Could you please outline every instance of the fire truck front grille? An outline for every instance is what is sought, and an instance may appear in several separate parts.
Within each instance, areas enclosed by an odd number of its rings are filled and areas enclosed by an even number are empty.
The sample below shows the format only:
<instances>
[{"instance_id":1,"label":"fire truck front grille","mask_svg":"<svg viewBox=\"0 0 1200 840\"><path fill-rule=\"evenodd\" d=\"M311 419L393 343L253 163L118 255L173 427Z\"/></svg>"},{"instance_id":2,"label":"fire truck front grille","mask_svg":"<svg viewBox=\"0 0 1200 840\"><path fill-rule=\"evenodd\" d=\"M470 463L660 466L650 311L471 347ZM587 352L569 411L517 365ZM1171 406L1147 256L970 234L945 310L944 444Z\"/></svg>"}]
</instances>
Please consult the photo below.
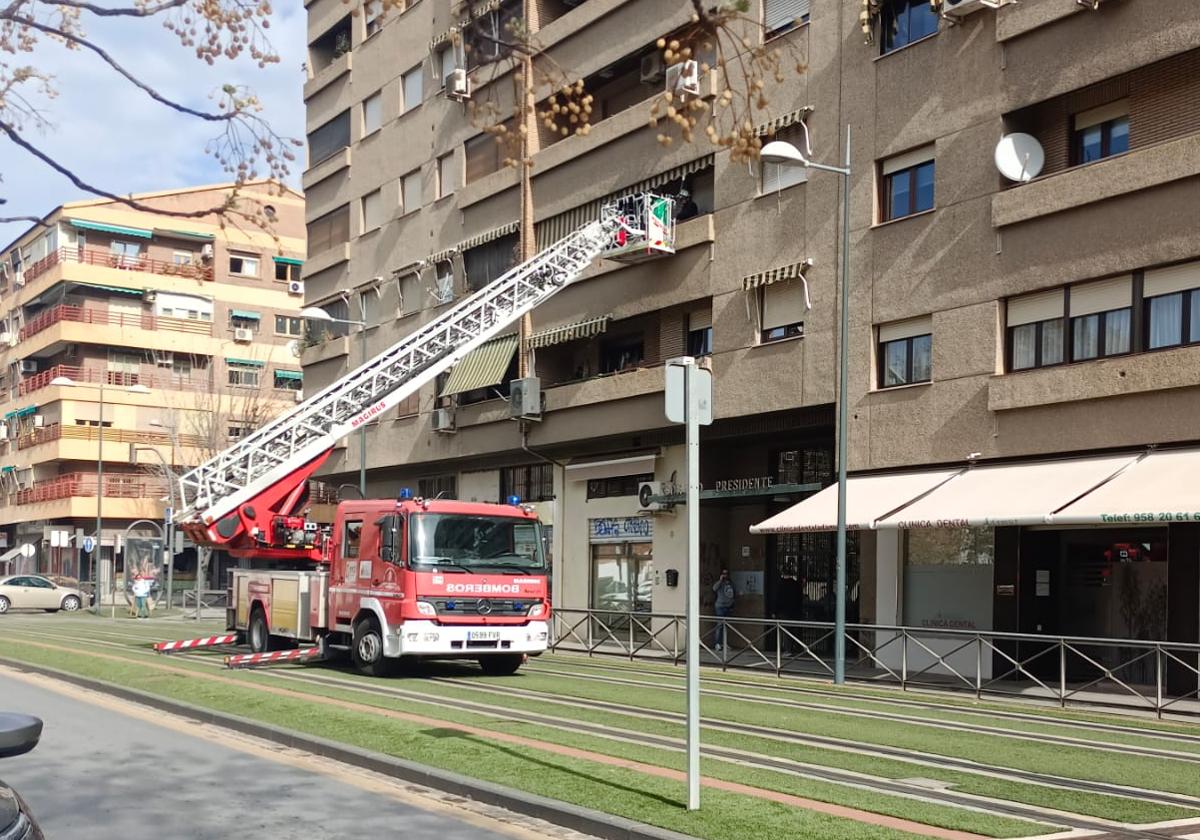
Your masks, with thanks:
<instances>
[{"instance_id":1,"label":"fire truck front grille","mask_svg":"<svg viewBox=\"0 0 1200 840\"><path fill-rule=\"evenodd\" d=\"M455 616L475 616L480 615L503 616L524 616L538 600L523 601L508 599L469 599L438 599L433 601L436 610L439 615Z\"/></svg>"}]
</instances>

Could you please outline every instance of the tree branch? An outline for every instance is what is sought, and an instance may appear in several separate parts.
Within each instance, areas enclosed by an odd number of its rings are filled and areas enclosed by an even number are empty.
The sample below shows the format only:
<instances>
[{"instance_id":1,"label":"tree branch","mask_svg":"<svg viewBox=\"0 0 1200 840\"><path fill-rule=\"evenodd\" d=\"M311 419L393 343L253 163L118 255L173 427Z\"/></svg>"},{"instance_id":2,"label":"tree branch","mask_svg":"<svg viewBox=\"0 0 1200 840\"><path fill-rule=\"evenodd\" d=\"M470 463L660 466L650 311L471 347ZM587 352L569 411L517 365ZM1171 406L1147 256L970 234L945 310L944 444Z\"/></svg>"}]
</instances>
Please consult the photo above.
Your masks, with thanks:
<instances>
[{"instance_id":1,"label":"tree branch","mask_svg":"<svg viewBox=\"0 0 1200 840\"><path fill-rule=\"evenodd\" d=\"M51 5L81 9L103 17L151 17L169 9L182 7L188 4L191 0L164 0L158 4L141 7L117 7L113 8L101 6L82 0L52 0ZM15 0L7 11L12 12L24 0Z\"/></svg>"}]
</instances>

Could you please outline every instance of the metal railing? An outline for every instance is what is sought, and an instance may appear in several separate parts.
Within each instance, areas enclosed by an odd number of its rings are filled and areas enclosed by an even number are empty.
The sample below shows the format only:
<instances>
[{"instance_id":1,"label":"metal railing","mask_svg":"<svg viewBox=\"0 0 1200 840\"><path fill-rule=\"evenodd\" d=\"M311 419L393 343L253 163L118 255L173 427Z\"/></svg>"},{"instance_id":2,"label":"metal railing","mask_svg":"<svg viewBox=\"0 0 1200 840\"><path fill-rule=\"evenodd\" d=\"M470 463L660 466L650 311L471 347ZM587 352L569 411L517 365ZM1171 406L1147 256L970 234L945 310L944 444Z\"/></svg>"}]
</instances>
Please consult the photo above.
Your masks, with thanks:
<instances>
[{"instance_id":1,"label":"metal railing","mask_svg":"<svg viewBox=\"0 0 1200 840\"><path fill-rule=\"evenodd\" d=\"M205 442L201 436L186 434L173 436L167 433L120 429L108 427L103 430L103 443L143 444L151 446L202 447ZM22 450L64 438L91 441L99 441L101 431L95 426L64 425L56 423L48 426L34 428L17 437L17 449Z\"/></svg>"},{"instance_id":2,"label":"metal railing","mask_svg":"<svg viewBox=\"0 0 1200 840\"><path fill-rule=\"evenodd\" d=\"M62 376L82 384L95 384L102 381L107 385L123 386L142 385L146 387L177 390L193 390L207 392L212 390L213 384L210 378L177 375L164 370L151 373L132 373L65 365L56 365L51 368L21 380L18 386L18 396L23 396L49 386L55 378Z\"/></svg>"},{"instance_id":3,"label":"metal railing","mask_svg":"<svg viewBox=\"0 0 1200 840\"><path fill-rule=\"evenodd\" d=\"M97 308L66 304L59 304L30 319L20 330L18 336L20 342L61 322L68 322L98 325L107 325L153 331L161 330L211 336L213 332L212 322L208 321L164 317L148 313L126 313Z\"/></svg>"},{"instance_id":4,"label":"metal railing","mask_svg":"<svg viewBox=\"0 0 1200 840\"><path fill-rule=\"evenodd\" d=\"M845 636L847 679L912 687L966 691L981 699L986 695L1051 700L1065 707L1068 703L1131 707L1154 711L1160 718L1165 711L1200 715L1200 643L1081 637L888 625L847 624ZM701 616L701 657L705 664L797 676L833 678L834 623ZM555 608L553 612L553 650L667 660L680 664L686 657L686 619L676 614ZM716 644L723 626L724 645Z\"/></svg>"},{"instance_id":5,"label":"metal railing","mask_svg":"<svg viewBox=\"0 0 1200 840\"><path fill-rule=\"evenodd\" d=\"M58 476L47 480L37 482L8 496L10 503L18 505L30 504L78 497L96 497L99 486L97 474L77 472ZM103 498L143 499L158 502L167 492L167 485L163 480L138 474L105 474L103 478Z\"/></svg>"},{"instance_id":6,"label":"metal railing","mask_svg":"<svg viewBox=\"0 0 1200 840\"><path fill-rule=\"evenodd\" d=\"M66 246L27 266L24 272L25 281L29 282L59 263L72 262L165 275L173 275L209 281L213 279L212 265L181 264L170 261L160 260L141 255L134 256L114 253L106 249Z\"/></svg>"}]
</instances>

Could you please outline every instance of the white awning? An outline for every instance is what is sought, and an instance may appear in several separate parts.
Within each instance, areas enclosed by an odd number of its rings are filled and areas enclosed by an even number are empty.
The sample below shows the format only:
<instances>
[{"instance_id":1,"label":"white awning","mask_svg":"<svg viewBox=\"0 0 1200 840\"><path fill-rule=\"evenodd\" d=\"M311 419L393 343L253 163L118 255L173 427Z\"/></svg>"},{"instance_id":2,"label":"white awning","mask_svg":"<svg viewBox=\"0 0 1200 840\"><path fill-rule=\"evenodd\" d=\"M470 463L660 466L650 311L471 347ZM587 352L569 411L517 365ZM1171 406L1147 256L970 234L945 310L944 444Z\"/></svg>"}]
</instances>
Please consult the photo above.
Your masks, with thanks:
<instances>
[{"instance_id":1,"label":"white awning","mask_svg":"<svg viewBox=\"0 0 1200 840\"><path fill-rule=\"evenodd\" d=\"M1053 512L1075 501L1117 474L1136 460L1137 455L1123 455L1010 464L982 465L968 469L930 493L875 523L876 528L948 528L1044 524Z\"/></svg>"},{"instance_id":2,"label":"white awning","mask_svg":"<svg viewBox=\"0 0 1200 840\"><path fill-rule=\"evenodd\" d=\"M565 479L571 481L580 481L634 475L653 474L657 455L653 453L641 453L637 455L569 463L565 468Z\"/></svg>"},{"instance_id":3,"label":"white awning","mask_svg":"<svg viewBox=\"0 0 1200 840\"><path fill-rule=\"evenodd\" d=\"M875 527L875 522L943 484L962 470L941 470L848 477L847 484L847 528L854 530L869 529ZM787 533L837 530L837 485L833 484L805 500L770 518L751 527L751 533Z\"/></svg>"},{"instance_id":4,"label":"white awning","mask_svg":"<svg viewBox=\"0 0 1200 840\"><path fill-rule=\"evenodd\" d=\"M1111 480L1077 501L1066 506L1048 519L1052 524L1160 524L1168 522L1200 522L1200 483L1195 479L1200 473L1200 449L1156 450L1142 457Z\"/></svg>"}]
</instances>

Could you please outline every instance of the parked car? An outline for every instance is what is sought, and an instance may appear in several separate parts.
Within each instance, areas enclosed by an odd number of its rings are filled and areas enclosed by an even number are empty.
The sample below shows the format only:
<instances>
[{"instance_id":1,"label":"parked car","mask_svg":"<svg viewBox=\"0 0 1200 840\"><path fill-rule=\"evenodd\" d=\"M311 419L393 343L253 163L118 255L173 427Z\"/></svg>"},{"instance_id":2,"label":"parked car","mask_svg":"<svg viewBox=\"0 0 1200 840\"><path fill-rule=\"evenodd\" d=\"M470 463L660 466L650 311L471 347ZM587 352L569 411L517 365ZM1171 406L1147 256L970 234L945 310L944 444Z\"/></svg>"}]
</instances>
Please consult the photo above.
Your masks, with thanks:
<instances>
[{"instance_id":1,"label":"parked car","mask_svg":"<svg viewBox=\"0 0 1200 840\"><path fill-rule=\"evenodd\" d=\"M85 597L79 589L57 585L45 576L25 574L26 575L12 575L0 578L0 615L8 612L10 608L25 609L42 609L48 612L63 610L69 612L78 611L85 602Z\"/></svg>"},{"instance_id":2,"label":"parked car","mask_svg":"<svg viewBox=\"0 0 1200 840\"><path fill-rule=\"evenodd\" d=\"M16 791L0 781L0 837L13 840L44 840L44 836L37 822L22 799ZM33 749L39 741L43 725L40 719L28 715L0 713L0 758L21 755Z\"/></svg>"}]
</instances>

